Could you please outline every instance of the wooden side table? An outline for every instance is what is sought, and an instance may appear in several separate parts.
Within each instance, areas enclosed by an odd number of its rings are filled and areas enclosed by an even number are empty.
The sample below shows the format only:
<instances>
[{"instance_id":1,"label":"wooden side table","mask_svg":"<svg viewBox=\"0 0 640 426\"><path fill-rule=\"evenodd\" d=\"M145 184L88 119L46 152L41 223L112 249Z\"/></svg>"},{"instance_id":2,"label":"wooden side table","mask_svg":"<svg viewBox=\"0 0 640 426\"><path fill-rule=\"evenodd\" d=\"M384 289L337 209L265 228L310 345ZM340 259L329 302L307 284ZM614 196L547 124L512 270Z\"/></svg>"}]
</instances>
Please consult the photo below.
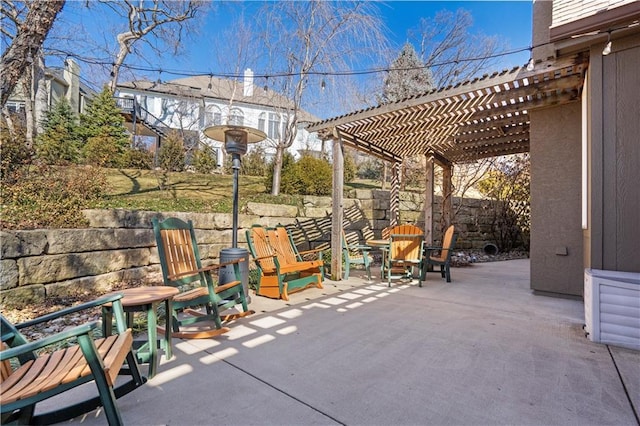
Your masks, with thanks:
<instances>
[{"instance_id":1,"label":"wooden side table","mask_svg":"<svg viewBox=\"0 0 640 426\"><path fill-rule=\"evenodd\" d=\"M122 294L122 303L126 318L128 327L132 327L134 312L147 312L147 342L137 349L136 354L138 359L141 363L148 362L149 366L148 378L152 378L156 373L158 361L157 324L157 309L160 303L165 302L166 320L164 338L162 344L166 359L170 359L172 355L171 334L172 329L171 318L173 297L180 292L177 288L168 286L150 286L133 288L112 292ZM102 307L103 327L103 333L106 337L111 334L112 322L112 312L111 305L107 304Z\"/></svg>"}]
</instances>

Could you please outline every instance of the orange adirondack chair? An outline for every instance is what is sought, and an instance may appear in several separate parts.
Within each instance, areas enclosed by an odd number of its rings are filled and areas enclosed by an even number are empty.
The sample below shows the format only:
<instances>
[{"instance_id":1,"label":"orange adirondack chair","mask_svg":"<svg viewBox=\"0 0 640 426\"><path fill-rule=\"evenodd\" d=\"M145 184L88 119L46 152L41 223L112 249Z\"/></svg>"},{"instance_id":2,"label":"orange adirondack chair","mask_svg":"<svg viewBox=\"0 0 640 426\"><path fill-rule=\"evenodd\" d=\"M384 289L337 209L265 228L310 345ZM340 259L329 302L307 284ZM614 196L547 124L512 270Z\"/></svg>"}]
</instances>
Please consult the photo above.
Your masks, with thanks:
<instances>
[{"instance_id":1,"label":"orange adirondack chair","mask_svg":"<svg viewBox=\"0 0 640 426\"><path fill-rule=\"evenodd\" d=\"M260 225L253 225L246 233L249 249L260 274L255 294L267 297L289 300L288 294L313 286L322 288L323 272L324 264L321 258L322 254L321 250L314 250L299 252L286 228L280 225L273 228L266 228ZM315 252L318 256L318 260L303 260L302 256Z\"/></svg>"},{"instance_id":2,"label":"orange adirondack chair","mask_svg":"<svg viewBox=\"0 0 640 426\"><path fill-rule=\"evenodd\" d=\"M420 286L423 278L423 261L424 239L424 233L419 227L409 224L393 226L389 233L390 242L388 250L384 257L384 261L381 268L382 277L387 279L389 288L391 285L391 279L395 277L406 278L413 278L413 268L418 268L419 273L418 276Z\"/></svg>"}]
</instances>

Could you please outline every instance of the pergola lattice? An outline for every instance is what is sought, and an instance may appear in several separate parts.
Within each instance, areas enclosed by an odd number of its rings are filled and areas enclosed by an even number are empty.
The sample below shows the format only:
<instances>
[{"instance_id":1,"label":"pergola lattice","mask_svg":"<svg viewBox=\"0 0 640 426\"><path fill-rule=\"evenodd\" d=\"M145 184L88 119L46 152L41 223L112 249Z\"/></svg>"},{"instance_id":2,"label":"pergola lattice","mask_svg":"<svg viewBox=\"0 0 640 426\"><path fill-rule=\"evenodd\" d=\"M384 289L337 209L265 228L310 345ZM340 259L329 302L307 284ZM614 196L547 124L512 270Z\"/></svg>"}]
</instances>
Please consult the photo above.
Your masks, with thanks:
<instances>
[{"instance_id":1,"label":"pergola lattice","mask_svg":"<svg viewBox=\"0 0 640 426\"><path fill-rule=\"evenodd\" d=\"M533 70L518 67L478 78L395 102L365 109L315 123L308 127L309 132L318 132L321 138L333 140L334 168L332 247L340 247L340 230L342 226L342 144L346 145L392 163L394 172L391 190L392 223L397 220L400 164L404 158L427 155L425 206L425 238L431 244L431 228L433 189L433 162L443 167L445 200L442 207L446 222L451 211L451 176L453 164L491 157L528 152L530 147L529 131L531 110L573 102L580 99L585 74L588 64L586 56L577 55L568 58L537 63ZM341 258L336 251L331 259ZM340 265L332 265L332 270Z\"/></svg>"}]
</instances>

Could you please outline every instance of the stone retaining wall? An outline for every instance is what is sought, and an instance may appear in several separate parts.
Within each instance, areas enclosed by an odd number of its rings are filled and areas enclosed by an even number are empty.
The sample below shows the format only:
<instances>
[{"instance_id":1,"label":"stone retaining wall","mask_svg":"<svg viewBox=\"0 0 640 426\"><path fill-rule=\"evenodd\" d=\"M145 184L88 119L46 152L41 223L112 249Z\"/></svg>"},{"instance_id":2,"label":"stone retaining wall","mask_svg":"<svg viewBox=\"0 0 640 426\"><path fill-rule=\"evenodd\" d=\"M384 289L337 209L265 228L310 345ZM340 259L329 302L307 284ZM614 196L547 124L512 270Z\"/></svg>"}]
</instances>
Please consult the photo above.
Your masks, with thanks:
<instances>
[{"instance_id":1,"label":"stone retaining wall","mask_svg":"<svg viewBox=\"0 0 640 426\"><path fill-rule=\"evenodd\" d=\"M20 307L28 303L41 303L47 298L60 298L101 294L111 290L117 284L139 281L149 284L158 284L162 281L158 256L151 225L152 217L163 218L173 216L193 221L204 264L216 261L222 248L232 246L232 216L228 214L165 213L117 210L85 210L90 226L86 229L50 229L0 232L0 302L4 308ZM257 223L267 226L282 224L292 230L301 250L312 247L329 247L331 219L331 198L306 196L302 207L254 203L249 203L245 212L239 215L239 246L247 247L244 230ZM381 190L354 190L344 199L345 227L348 231L357 232L359 239L379 237L383 228L389 225L389 192ZM465 199L454 221L458 227L459 235L457 247L462 249L481 248L489 241L490 227L488 201ZM400 221L414 223L424 228L421 194L401 193ZM435 242L441 238L439 229L440 205L437 199L434 209ZM455 199L454 207L460 206L461 200Z\"/></svg>"}]
</instances>

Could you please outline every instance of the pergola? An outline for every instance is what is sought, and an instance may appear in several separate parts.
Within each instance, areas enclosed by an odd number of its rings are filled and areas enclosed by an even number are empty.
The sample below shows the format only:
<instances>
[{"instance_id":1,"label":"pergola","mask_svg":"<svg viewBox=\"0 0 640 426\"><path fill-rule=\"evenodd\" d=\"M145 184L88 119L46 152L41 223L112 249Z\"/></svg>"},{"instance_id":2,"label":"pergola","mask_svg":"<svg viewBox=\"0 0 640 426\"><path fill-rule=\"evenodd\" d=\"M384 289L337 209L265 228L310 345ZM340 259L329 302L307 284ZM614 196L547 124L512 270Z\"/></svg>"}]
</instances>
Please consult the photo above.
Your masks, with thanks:
<instances>
[{"instance_id":1,"label":"pergola","mask_svg":"<svg viewBox=\"0 0 640 426\"><path fill-rule=\"evenodd\" d=\"M443 213L445 222L450 224L452 207L452 189L451 180L454 164L490 157L528 152L530 147L529 131L530 121L529 110L559 105L580 99L588 59L581 54L564 59L536 63L533 69L518 67L478 78L402 100L357 111L311 124L307 130L317 132L323 140L332 139L333 158L332 259L332 270L341 276L340 239L343 217L343 144L391 163L393 171L391 189L391 224L396 224L399 209L400 165L403 159L422 155L426 156L424 217L426 243L432 245L433 191L433 172L435 163L443 169Z\"/></svg>"}]
</instances>

